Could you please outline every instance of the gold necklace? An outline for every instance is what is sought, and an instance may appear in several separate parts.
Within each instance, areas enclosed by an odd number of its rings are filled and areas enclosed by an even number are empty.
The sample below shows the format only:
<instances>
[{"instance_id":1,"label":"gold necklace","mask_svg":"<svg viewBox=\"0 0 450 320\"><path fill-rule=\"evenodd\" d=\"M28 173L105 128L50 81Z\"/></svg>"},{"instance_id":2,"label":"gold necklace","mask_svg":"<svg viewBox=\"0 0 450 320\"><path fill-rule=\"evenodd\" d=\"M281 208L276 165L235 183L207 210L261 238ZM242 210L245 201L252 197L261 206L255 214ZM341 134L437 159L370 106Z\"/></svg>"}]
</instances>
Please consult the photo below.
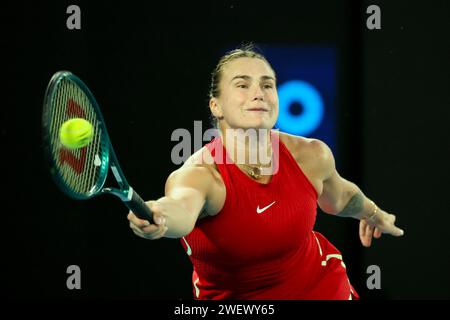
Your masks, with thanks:
<instances>
[{"instance_id":1,"label":"gold necklace","mask_svg":"<svg viewBox=\"0 0 450 320\"><path fill-rule=\"evenodd\" d=\"M258 180L260 179L262 175L261 176L262 166L256 166L256 167L245 164L241 164L248 168L247 172L253 179Z\"/></svg>"}]
</instances>

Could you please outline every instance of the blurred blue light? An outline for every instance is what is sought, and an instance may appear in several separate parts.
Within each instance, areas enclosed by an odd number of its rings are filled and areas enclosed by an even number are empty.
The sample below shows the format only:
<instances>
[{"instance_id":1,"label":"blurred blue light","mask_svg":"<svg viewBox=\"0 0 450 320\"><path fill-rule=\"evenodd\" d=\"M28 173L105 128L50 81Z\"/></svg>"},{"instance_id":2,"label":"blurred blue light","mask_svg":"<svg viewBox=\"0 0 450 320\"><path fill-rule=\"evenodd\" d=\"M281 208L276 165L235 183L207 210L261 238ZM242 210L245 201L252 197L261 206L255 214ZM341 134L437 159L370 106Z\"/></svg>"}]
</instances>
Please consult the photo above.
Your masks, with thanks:
<instances>
[{"instance_id":1,"label":"blurred blue light","mask_svg":"<svg viewBox=\"0 0 450 320\"><path fill-rule=\"evenodd\" d=\"M324 114L324 105L322 97L319 91L312 85L306 81L296 80L291 80L284 83L278 87L279 103L279 115L276 127L285 132L297 135L306 136L318 129L322 121ZM296 102L303 106L303 110L299 115L295 115L290 112L290 106Z\"/></svg>"}]
</instances>

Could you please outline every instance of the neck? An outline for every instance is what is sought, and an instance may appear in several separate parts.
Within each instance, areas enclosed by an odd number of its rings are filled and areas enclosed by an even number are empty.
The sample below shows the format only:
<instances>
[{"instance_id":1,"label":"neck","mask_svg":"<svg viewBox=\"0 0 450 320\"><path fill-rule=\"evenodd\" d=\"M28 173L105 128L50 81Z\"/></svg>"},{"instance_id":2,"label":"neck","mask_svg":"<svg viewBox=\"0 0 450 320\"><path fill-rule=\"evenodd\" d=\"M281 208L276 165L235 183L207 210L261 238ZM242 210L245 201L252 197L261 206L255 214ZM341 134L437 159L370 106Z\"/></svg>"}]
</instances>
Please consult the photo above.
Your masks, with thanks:
<instances>
[{"instance_id":1,"label":"neck","mask_svg":"<svg viewBox=\"0 0 450 320\"><path fill-rule=\"evenodd\" d=\"M254 167L270 167L271 165L272 154L271 131L270 129L238 129L226 128L224 129L220 128L220 134L224 145L229 155L235 164Z\"/></svg>"}]
</instances>

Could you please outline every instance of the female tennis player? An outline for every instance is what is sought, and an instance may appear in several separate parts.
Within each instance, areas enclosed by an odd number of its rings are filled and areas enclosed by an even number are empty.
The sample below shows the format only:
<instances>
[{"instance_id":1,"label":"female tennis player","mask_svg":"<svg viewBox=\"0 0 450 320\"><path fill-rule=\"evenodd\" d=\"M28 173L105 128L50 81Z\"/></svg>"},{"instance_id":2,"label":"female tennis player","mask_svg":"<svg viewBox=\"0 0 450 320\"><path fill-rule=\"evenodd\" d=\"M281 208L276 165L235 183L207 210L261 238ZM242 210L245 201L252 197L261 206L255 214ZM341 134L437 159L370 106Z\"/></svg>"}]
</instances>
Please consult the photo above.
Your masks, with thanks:
<instances>
[{"instance_id":1,"label":"female tennis player","mask_svg":"<svg viewBox=\"0 0 450 320\"><path fill-rule=\"evenodd\" d=\"M165 188L165 196L147 203L154 215L155 225L136 217L131 211L128 215L131 228L136 235L148 239L179 238L193 265L193 293L195 299L359 299L358 295L350 283L341 254L323 235L313 230L318 205L324 212L338 216L360 219L359 235L363 245L369 247L373 238L379 238L383 233L395 236L403 236L403 231L395 225L395 216L381 209L360 190L358 186L340 176L336 170L334 157L328 146L323 141L287 134L273 130L278 114L278 101L275 72L265 57L251 48L242 48L231 51L221 58L212 75L209 107L216 120L220 135L190 157L183 166L169 175ZM270 161L253 160L252 156L266 153ZM258 132L256 144L249 141L247 132Z\"/></svg>"}]
</instances>

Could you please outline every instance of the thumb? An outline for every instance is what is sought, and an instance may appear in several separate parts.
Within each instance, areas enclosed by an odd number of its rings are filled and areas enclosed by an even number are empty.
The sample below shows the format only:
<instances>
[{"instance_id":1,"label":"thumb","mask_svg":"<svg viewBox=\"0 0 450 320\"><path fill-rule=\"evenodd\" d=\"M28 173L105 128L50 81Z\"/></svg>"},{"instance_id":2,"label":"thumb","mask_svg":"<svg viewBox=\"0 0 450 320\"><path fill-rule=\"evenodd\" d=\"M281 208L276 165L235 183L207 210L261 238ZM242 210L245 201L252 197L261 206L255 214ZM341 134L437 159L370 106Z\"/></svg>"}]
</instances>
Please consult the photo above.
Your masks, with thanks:
<instances>
[{"instance_id":1,"label":"thumb","mask_svg":"<svg viewBox=\"0 0 450 320\"><path fill-rule=\"evenodd\" d=\"M147 203L149 207L153 214L153 219L154 223L158 225L162 225L165 224L165 219L162 214L162 209L160 204L156 201L150 201Z\"/></svg>"},{"instance_id":2,"label":"thumb","mask_svg":"<svg viewBox=\"0 0 450 320\"><path fill-rule=\"evenodd\" d=\"M404 234L404 230L401 229L395 226L393 226L393 227L390 233L391 233L391 235L399 237L399 236L403 236Z\"/></svg>"},{"instance_id":3,"label":"thumb","mask_svg":"<svg viewBox=\"0 0 450 320\"><path fill-rule=\"evenodd\" d=\"M158 203L156 202L158 201L150 200L152 201L147 201L146 203L147 205L153 213L160 212L161 209Z\"/></svg>"},{"instance_id":4,"label":"thumb","mask_svg":"<svg viewBox=\"0 0 450 320\"><path fill-rule=\"evenodd\" d=\"M154 223L158 225L164 225L166 221L164 217L159 213L154 213L153 218Z\"/></svg>"},{"instance_id":5,"label":"thumb","mask_svg":"<svg viewBox=\"0 0 450 320\"><path fill-rule=\"evenodd\" d=\"M165 223L165 219L162 216L162 211L161 206L156 202L158 201L150 200L152 201L147 201L146 203L150 210L152 211L154 224L158 224L159 225Z\"/></svg>"}]
</instances>

